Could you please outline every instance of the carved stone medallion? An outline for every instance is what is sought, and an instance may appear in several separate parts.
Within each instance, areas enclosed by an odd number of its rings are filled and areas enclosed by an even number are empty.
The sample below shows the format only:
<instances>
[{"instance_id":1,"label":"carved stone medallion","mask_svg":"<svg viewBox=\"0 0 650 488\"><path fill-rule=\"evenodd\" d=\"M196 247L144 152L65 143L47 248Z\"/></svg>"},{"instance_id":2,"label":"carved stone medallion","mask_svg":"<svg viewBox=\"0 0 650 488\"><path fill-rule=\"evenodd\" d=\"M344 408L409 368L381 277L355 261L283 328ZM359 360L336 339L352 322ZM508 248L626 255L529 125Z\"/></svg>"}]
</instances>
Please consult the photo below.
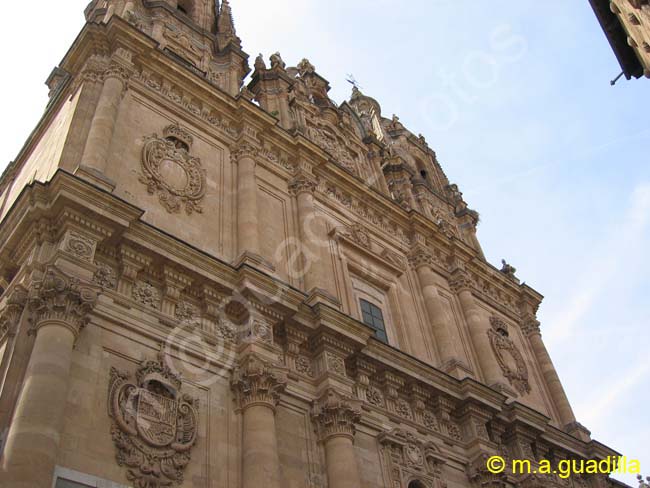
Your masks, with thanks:
<instances>
[{"instance_id":1,"label":"carved stone medallion","mask_svg":"<svg viewBox=\"0 0 650 488\"><path fill-rule=\"evenodd\" d=\"M504 375L515 389L522 395L530 393L531 389L528 379L528 369L522 355L514 343L509 337L507 324L497 317L490 317L491 328L488 333L492 347L498 363L501 368Z\"/></svg>"},{"instance_id":2,"label":"carved stone medallion","mask_svg":"<svg viewBox=\"0 0 650 488\"><path fill-rule=\"evenodd\" d=\"M190 452L196 441L198 418L198 401L180 393L181 379L167 367L162 356L156 361L146 360L141 363L135 375L135 381L130 381L129 375L112 368L109 385L108 412L113 421L111 432L117 451L116 459L119 465L128 467L127 478L138 488L154 488L179 486L183 481L184 469L190 461Z\"/></svg>"},{"instance_id":3,"label":"carved stone medallion","mask_svg":"<svg viewBox=\"0 0 650 488\"><path fill-rule=\"evenodd\" d=\"M206 184L205 179L205 172L198 158L192 157L189 153L194 138L184 129L176 125L172 125L165 128L162 139L155 134L145 140L142 157L140 182L146 185L150 194L157 194L160 202L169 213L178 213L183 207L189 216L194 212L201 213L203 209L200 204L204 197Z\"/></svg>"}]
</instances>

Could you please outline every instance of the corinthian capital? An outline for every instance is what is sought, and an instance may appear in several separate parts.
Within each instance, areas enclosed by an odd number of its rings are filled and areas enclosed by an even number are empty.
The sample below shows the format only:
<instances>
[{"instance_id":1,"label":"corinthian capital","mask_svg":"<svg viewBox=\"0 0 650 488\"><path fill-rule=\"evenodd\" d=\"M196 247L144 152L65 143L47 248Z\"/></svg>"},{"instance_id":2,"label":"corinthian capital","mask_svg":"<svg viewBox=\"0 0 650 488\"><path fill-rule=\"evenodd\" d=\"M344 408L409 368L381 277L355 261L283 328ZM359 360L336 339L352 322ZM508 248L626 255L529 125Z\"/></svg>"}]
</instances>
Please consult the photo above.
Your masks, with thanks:
<instances>
[{"instance_id":1,"label":"corinthian capital","mask_svg":"<svg viewBox=\"0 0 650 488\"><path fill-rule=\"evenodd\" d=\"M344 397L335 391L330 389L314 404L312 416L317 425L320 438L323 441L335 436L343 436L354 437L356 429L355 424L360 420L361 412L360 401Z\"/></svg>"},{"instance_id":2,"label":"corinthian capital","mask_svg":"<svg viewBox=\"0 0 650 488\"><path fill-rule=\"evenodd\" d=\"M33 322L35 331L51 322L69 328L76 338L89 320L89 315L93 310L97 300L97 293L98 287L80 282L78 279L68 276L54 266L48 266L41 280L33 282L29 290L28 301L29 307L33 314Z\"/></svg>"},{"instance_id":3,"label":"corinthian capital","mask_svg":"<svg viewBox=\"0 0 650 488\"><path fill-rule=\"evenodd\" d=\"M8 333L11 334L15 329L15 327L22 313L27 301L27 290L19 284L10 294L7 299L6 305L0 313L0 339Z\"/></svg>"},{"instance_id":4,"label":"corinthian capital","mask_svg":"<svg viewBox=\"0 0 650 488\"><path fill-rule=\"evenodd\" d=\"M471 278L469 274L466 270L458 268L452 274L451 278L449 282L451 288L455 293L459 293L462 291L471 290L472 286L472 282Z\"/></svg>"},{"instance_id":5,"label":"corinthian capital","mask_svg":"<svg viewBox=\"0 0 650 488\"><path fill-rule=\"evenodd\" d=\"M313 193L317 186L316 179L311 175L301 170L289 183L289 191L292 196L297 196L302 193Z\"/></svg>"},{"instance_id":6,"label":"corinthian capital","mask_svg":"<svg viewBox=\"0 0 650 488\"><path fill-rule=\"evenodd\" d=\"M520 322L522 330L526 336L530 336L536 333L540 333L540 323L537 319L535 315L531 314L524 314Z\"/></svg>"},{"instance_id":7,"label":"corinthian capital","mask_svg":"<svg viewBox=\"0 0 650 488\"><path fill-rule=\"evenodd\" d=\"M232 149L231 153L232 161L235 163L239 163L242 159L247 158L255 161L255 160L259 153L259 149L257 146L246 140L242 140Z\"/></svg>"},{"instance_id":8,"label":"corinthian capital","mask_svg":"<svg viewBox=\"0 0 650 488\"><path fill-rule=\"evenodd\" d=\"M126 87L131 76L132 72L119 64L115 63L111 63L108 67L103 74L103 80L113 79L117 79L123 83L124 87Z\"/></svg>"},{"instance_id":9,"label":"corinthian capital","mask_svg":"<svg viewBox=\"0 0 650 488\"><path fill-rule=\"evenodd\" d=\"M285 372L279 368L274 367L256 356L251 355L247 357L235 371L231 382L231 386L238 398L240 406L243 409L256 405L263 405L275 409L280 397L280 395L286 386L287 381Z\"/></svg>"},{"instance_id":10,"label":"corinthian capital","mask_svg":"<svg viewBox=\"0 0 650 488\"><path fill-rule=\"evenodd\" d=\"M432 254L429 250L423 247L419 246L413 249L408 257L409 263L413 268L417 270L421 267L426 266L431 267L434 263L434 258Z\"/></svg>"}]
</instances>

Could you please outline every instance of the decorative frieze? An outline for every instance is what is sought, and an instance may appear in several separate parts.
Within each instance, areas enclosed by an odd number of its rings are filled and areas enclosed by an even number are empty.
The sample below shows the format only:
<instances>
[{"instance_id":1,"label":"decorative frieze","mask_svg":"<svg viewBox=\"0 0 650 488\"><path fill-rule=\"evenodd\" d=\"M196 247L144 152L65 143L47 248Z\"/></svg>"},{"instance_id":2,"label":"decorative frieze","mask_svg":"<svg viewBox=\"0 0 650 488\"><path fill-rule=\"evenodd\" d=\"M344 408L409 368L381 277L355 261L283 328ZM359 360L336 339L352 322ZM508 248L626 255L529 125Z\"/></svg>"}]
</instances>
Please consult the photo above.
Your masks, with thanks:
<instances>
[{"instance_id":1,"label":"decorative frieze","mask_svg":"<svg viewBox=\"0 0 650 488\"><path fill-rule=\"evenodd\" d=\"M132 298L137 302L146 307L158 310L160 309L161 300L160 295L160 291L150 283L145 281L140 281L135 284L132 291Z\"/></svg>"},{"instance_id":2,"label":"decorative frieze","mask_svg":"<svg viewBox=\"0 0 650 488\"><path fill-rule=\"evenodd\" d=\"M108 398L108 413L112 420L111 434L117 451L116 458L119 465L127 468L127 477L135 486L143 488L158 488L180 486L184 480L184 470L191 460L191 451L196 441L198 426L198 401L181 392L182 382L180 376L169 369L162 354L156 361L143 360L132 379L130 374L111 368Z\"/></svg>"},{"instance_id":3,"label":"decorative frieze","mask_svg":"<svg viewBox=\"0 0 650 488\"><path fill-rule=\"evenodd\" d=\"M97 269L93 277L93 282L99 286L104 290L111 290L116 288L117 284L117 275L114 269L110 265L103 263L96 263Z\"/></svg>"}]
</instances>

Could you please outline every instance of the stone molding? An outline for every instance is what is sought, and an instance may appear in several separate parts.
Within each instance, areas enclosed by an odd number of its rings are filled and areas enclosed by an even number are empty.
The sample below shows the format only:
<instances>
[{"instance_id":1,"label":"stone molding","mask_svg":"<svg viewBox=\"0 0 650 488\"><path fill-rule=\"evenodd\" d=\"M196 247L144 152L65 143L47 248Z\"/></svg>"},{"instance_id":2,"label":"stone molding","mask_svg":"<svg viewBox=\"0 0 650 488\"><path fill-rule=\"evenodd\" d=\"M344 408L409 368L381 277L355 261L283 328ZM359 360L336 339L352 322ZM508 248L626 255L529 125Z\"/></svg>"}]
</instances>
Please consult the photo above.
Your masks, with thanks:
<instances>
[{"instance_id":1,"label":"stone molding","mask_svg":"<svg viewBox=\"0 0 650 488\"><path fill-rule=\"evenodd\" d=\"M312 417L316 425L319 438L323 443L333 437L348 437L353 439L356 431L356 425L361 418L361 402L344 396L332 389L328 389L320 399L314 402L312 413Z\"/></svg>"},{"instance_id":2,"label":"stone molding","mask_svg":"<svg viewBox=\"0 0 650 488\"><path fill-rule=\"evenodd\" d=\"M56 323L64 326L72 332L76 339L82 330L90 320L90 314L96 305L98 286L86 284L77 279L69 276L54 266L47 266L42 278L33 282L30 287L28 296L29 308L33 314L33 326L32 330L35 334L41 327L50 323Z\"/></svg>"},{"instance_id":3,"label":"stone molding","mask_svg":"<svg viewBox=\"0 0 650 488\"><path fill-rule=\"evenodd\" d=\"M301 171L290 181L288 186L290 195L296 197L303 193L307 193L312 194L315 192L317 185L316 179L311 175Z\"/></svg>"},{"instance_id":4,"label":"stone molding","mask_svg":"<svg viewBox=\"0 0 650 488\"><path fill-rule=\"evenodd\" d=\"M243 360L239 367L234 370L231 386L236 395L239 406L243 411L250 407L262 405L270 408L274 410L279 402L281 394L286 387L287 382L286 373L283 369L274 366L255 355L250 355Z\"/></svg>"}]
</instances>

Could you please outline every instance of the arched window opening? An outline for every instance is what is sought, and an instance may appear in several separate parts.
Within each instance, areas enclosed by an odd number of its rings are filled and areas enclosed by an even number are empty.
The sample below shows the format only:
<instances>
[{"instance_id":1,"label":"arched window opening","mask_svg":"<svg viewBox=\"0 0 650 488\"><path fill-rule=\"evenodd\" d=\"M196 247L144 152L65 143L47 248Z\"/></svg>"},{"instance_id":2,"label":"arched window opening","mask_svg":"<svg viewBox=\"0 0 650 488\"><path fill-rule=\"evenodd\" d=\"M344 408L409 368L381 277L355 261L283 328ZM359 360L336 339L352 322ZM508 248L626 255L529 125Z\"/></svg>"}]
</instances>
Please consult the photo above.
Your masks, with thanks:
<instances>
[{"instance_id":1,"label":"arched window opening","mask_svg":"<svg viewBox=\"0 0 650 488\"><path fill-rule=\"evenodd\" d=\"M192 2L189 0L178 0L177 6L177 10L187 16L191 16L192 10Z\"/></svg>"},{"instance_id":2,"label":"arched window opening","mask_svg":"<svg viewBox=\"0 0 650 488\"><path fill-rule=\"evenodd\" d=\"M415 480L411 482L410 482L408 486L408 488L426 488L426 486L421 481Z\"/></svg>"}]
</instances>

